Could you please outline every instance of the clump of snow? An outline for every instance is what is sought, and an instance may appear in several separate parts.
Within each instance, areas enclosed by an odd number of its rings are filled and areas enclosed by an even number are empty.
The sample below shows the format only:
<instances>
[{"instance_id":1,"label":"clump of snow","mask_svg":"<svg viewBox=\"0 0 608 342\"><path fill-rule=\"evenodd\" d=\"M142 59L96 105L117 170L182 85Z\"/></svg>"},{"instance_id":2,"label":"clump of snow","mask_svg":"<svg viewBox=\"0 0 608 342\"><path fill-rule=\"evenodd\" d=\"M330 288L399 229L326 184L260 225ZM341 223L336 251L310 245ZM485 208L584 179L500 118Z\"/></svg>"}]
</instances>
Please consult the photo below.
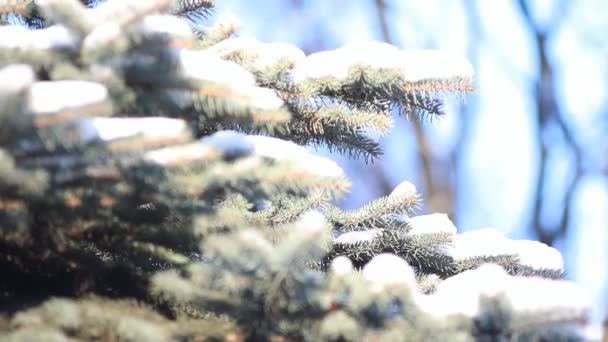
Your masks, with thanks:
<instances>
[{"instance_id":1,"label":"clump of snow","mask_svg":"<svg viewBox=\"0 0 608 342\"><path fill-rule=\"evenodd\" d=\"M505 237L503 233L493 229L481 229L460 234L455 237L453 246L446 248L445 251L448 255L457 260L486 256L517 255L520 264L536 269L547 269L563 271L564 263L561 253L556 249L539 242L526 240L512 240Z\"/></svg>"},{"instance_id":2,"label":"clump of snow","mask_svg":"<svg viewBox=\"0 0 608 342\"><path fill-rule=\"evenodd\" d=\"M346 232L339 235L332 240L336 244L347 244L366 243L370 242L380 234L381 234L381 230L377 229L370 229L370 230Z\"/></svg>"},{"instance_id":3,"label":"clump of snow","mask_svg":"<svg viewBox=\"0 0 608 342\"><path fill-rule=\"evenodd\" d=\"M110 22L105 22L96 26L94 30L86 36L82 43L84 51L97 51L109 45L119 39L123 36L120 26L116 23L109 21Z\"/></svg>"},{"instance_id":4,"label":"clump of snow","mask_svg":"<svg viewBox=\"0 0 608 342\"><path fill-rule=\"evenodd\" d=\"M402 258L396 255L388 253L383 253L377 255L368 262L364 267L362 271L362 274L365 279L377 285L383 286L400 285L411 285L413 289L417 287L415 273L411 266Z\"/></svg>"},{"instance_id":5,"label":"clump of snow","mask_svg":"<svg viewBox=\"0 0 608 342\"><path fill-rule=\"evenodd\" d=\"M474 317L479 313L480 307L479 300L481 296L497 296L503 291L504 285L509 276L504 269L500 266L492 264L485 264L474 270L469 270L448 278L438 285L434 294L430 296L435 303L445 303L443 304L424 308L438 315L463 314L468 317Z\"/></svg>"},{"instance_id":6,"label":"clump of snow","mask_svg":"<svg viewBox=\"0 0 608 342\"><path fill-rule=\"evenodd\" d=\"M295 83L299 83L307 79L316 79L328 77L332 77L339 80L345 80L348 76L349 69L355 65L367 65L378 68L394 68L398 66L397 61L393 58L398 50L398 48L386 43L372 41L370 42L361 42L349 45L333 50L317 52L306 57L302 62L298 64L293 74Z\"/></svg>"},{"instance_id":7,"label":"clump of snow","mask_svg":"<svg viewBox=\"0 0 608 342\"><path fill-rule=\"evenodd\" d=\"M403 181L395 187L391 193L390 193L389 197L411 197L416 196L417 192L416 186L412 183L408 181Z\"/></svg>"},{"instance_id":8,"label":"clump of snow","mask_svg":"<svg viewBox=\"0 0 608 342\"><path fill-rule=\"evenodd\" d=\"M293 66L305 58L304 52L294 45L286 43L265 43L258 46L258 58L256 62L257 67L261 69L275 64L281 60L288 60Z\"/></svg>"},{"instance_id":9,"label":"clump of snow","mask_svg":"<svg viewBox=\"0 0 608 342\"><path fill-rule=\"evenodd\" d=\"M216 157L217 152L210 148L198 143L191 143L189 144L173 145L171 146L153 150L145 153L143 159L161 165L171 167L171 166L186 165L194 161L207 160L205 159Z\"/></svg>"},{"instance_id":10,"label":"clump of snow","mask_svg":"<svg viewBox=\"0 0 608 342\"><path fill-rule=\"evenodd\" d=\"M256 108L262 110L269 110L267 111L275 110L282 106L284 103L282 99L278 97L276 93L272 89L268 88L256 87L232 87L244 95L246 95L250 100L251 105Z\"/></svg>"},{"instance_id":11,"label":"clump of snow","mask_svg":"<svg viewBox=\"0 0 608 342\"><path fill-rule=\"evenodd\" d=\"M300 63L296 67L293 72L293 79L296 84L311 79L318 79L326 77L332 77L339 80L347 79L349 66L345 64L341 58L340 54L335 51L321 51L308 56Z\"/></svg>"},{"instance_id":12,"label":"clump of snow","mask_svg":"<svg viewBox=\"0 0 608 342\"><path fill-rule=\"evenodd\" d=\"M507 292L507 297L515 310L523 312L531 312L544 310L548 311L562 308L582 313L590 306L590 300L584 291L573 282L558 280L547 279L538 277L510 277L511 281L507 283L509 286Z\"/></svg>"},{"instance_id":13,"label":"clump of snow","mask_svg":"<svg viewBox=\"0 0 608 342\"><path fill-rule=\"evenodd\" d=\"M232 37L221 41L213 45L204 51L209 52L222 58L228 58L235 54L239 54L246 53L256 48L259 43L258 41L252 38L238 37Z\"/></svg>"},{"instance_id":14,"label":"clump of snow","mask_svg":"<svg viewBox=\"0 0 608 342\"><path fill-rule=\"evenodd\" d=\"M29 111L34 114L38 115L55 114L65 110L75 110L104 103L108 98L108 90L100 83L85 81L79 81L63 80L61 81L41 81L33 83L29 89Z\"/></svg>"},{"instance_id":15,"label":"clump of snow","mask_svg":"<svg viewBox=\"0 0 608 342\"><path fill-rule=\"evenodd\" d=\"M55 49L76 48L77 42L76 38L72 32L63 25L53 25L47 28L35 30L30 30L24 27L15 25L0 26L0 47L5 48L17 48L21 49L25 52L29 49Z\"/></svg>"},{"instance_id":16,"label":"clump of snow","mask_svg":"<svg viewBox=\"0 0 608 342\"><path fill-rule=\"evenodd\" d=\"M340 276L346 275L351 273L355 270L354 269L352 262L348 257L344 256L339 256L335 258L334 258L331 263L330 265L330 269L333 274Z\"/></svg>"},{"instance_id":17,"label":"clump of snow","mask_svg":"<svg viewBox=\"0 0 608 342\"><path fill-rule=\"evenodd\" d=\"M422 310L439 317L443 317L455 314L460 314L469 317L475 317L482 313L480 298L484 297L499 301L505 301L510 304L514 311L518 313L536 313L540 315L555 312L560 310L571 317L584 317L590 304L588 297L582 290L572 282L540 278L509 276L502 267L492 264L485 264L474 270L469 270L451 277L439 284L435 292L430 295L420 295L416 298Z\"/></svg>"},{"instance_id":18,"label":"clump of snow","mask_svg":"<svg viewBox=\"0 0 608 342\"><path fill-rule=\"evenodd\" d=\"M516 240L511 242L514 245L517 252L519 263L537 269L541 269L543 268L564 271L564 261L560 252L556 249L538 241L526 240Z\"/></svg>"},{"instance_id":19,"label":"clump of snow","mask_svg":"<svg viewBox=\"0 0 608 342\"><path fill-rule=\"evenodd\" d=\"M318 210L309 210L302 215L295 223L295 229L304 230L313 232L316 231L320 231L326 229L327 225L327 222L323 213Z\"/></svg>"},{"instance_id":20,"label":"clump of snow","mask_svg":"<svg viewBox=\"0 0 608 342\"><path fill-rule=\"evenodd\" d=\"M233 85L246 86L255 86L255 79L253 75L236 63L224 60L205 51L195 51L184 49L180 51L180 71L184 76L189 78Z\"/></svg>"},{"instance_id":21,"label":"clump of snow","mask_svg":"<svg viewBox=\"0 0 608 342\"><path fill-rule=\"evenodd\" d=\"M390 70L401 73L401 75L406 82L416 82L424 80L436 80L469 79L473 78L473 68L471 64L466 58L443 51L418 49L410 50L401 50L389 44L377 42L362 42L355 44L347 45L338 49L314 53L308 56L295 68L293 76L296 84L308 80L314 80L328 77L343 81L347 79L352 66L363 66L378 70Z\"/></svg>"},{"instance_id":22,"label":"clump of snow","mask_svg":"<svg viewBox=\"0 0 608 342\"><path fill-rule=\"evenodd\" d=\"M282 60L288 60L291 64L295 64L301 61L305 58L305 54L299 48L294 45L286 43L263 43L251 38L234 37L222 41L206 50L223 58L230 59L236 55L244 57L249 60L252 64L255 70L260 71L277 63Z\"/></svg>"},{"instance_id":23,"label":"clump of snow","mask_svg":"<svg viewBox=\"0 0 608 342\"><path fill-rule=\"evenodd\" d=\"M410 226L411 228L408 232L409 235L419 235L435 233L448 233L454 235L456 234L457 230L455 226L446 214L442 213L436 213L432 214L426 215L421 215L413 217L406 221Z\"/></svg>"},{"instance_id":24,"label":"clump of snow","mask_svg":"<svg viewBox=\"0 0 608 342\"><path fill-rule=\"evenodd\" d=\"M162 138L161 137L171 138L182 134L187 131L187 125L183 120L179 119L159 117L118 118L117 117L107 118L89 118L81 119L78 124L81 138L85 141L100 140L107 141L138 135Z\"/></svg>"},{"instance_id":25,"label":"clump of snow","mask_svg":"<svg viewBox=\"0 0 608 342\"><path fill-rule=\"evenodd\" d=\"M33 35L34 43L37 48L44 49L77 49L77 40L73 32L63 25L53 25L44 29L34 30L35 34Z\"/></svg>"},{"instance_id":26,"label":"clump of snow","mask_svg":"<svg viewBox=\"0 0 608 342\"><path fill-rule=\"evenodd\" d=\"M294 143L280 139L272 137L257 135L247 135L232 131L223 131L201 139L201 143L209 145L221 151L228 158L233 158L251 154L275 160L294 162L307 172L318 176L335 177L339 177L343 176L344 172L334 161L326 158L314 155L305 148Z\"/></svg>"},{"instance_id":27,"label":"clump of snow","mask_svg":"<svg viewBox=\"0 0 608 342\"><path fill-rule=\"evenodd\" d=\"M253 143L247 139L247 135L234 131L227 130L225 131L221 131L201 139L201 143L208 145L220 150L227 159L233 159L253 154L255 150L255 147Z\"/></svg>"},{"instance_id":28,"label":"clump of snow","mask_svg":"<svg viewBox=\"0 0 608 342\"><path fill-rule=\"evenodd\" d=\"M135 31L144 34L154 34L165 33L175 37L186 39L192 39L193 37L192 30L186 21L175 16L171 15L150 15L146 16L134 26Z\"/></svg>"},{"instance_id":29,"label":"clump of snow","mask_svg":"<svg viewBox=\"0 0 608 342\"><path fill-rule=\"evenodd\" d=\"M261 110L275 110L281 107L284 103L272 89L260 87L256 86L256 82L254 76L238 64L232 61L224 60L209 52L205 51L193 51L184 49L179 52L180 63L178 72L184 77L189 79L213 82L225 85L236 92L234 99L236 101L244 99L248 105Z\"/></svg>"},{"instance_id":30,"label":"clump of snow","mask_svg":"<svg viewBox=\"0 0 608 342\"><path fill-rule=\"evenodd\" d=\"M14 96L15 94L25 90L28 86L34 82L35 78L34 72L31 66L23 64L15 64L0 68L0 96L4 96L6 94L10 94L10 96Z\"/></svg>"},{"instance_id":31,"label":"clump of snow","mask_svg":"<svg viewBox=\"0 0 608 342\"><path fill-rule=\"evenodd\" d=\"M22 26L14 25L4 25L0 27L0 47L5 48L10 48L27 47L33 40L33 32L29 30Z\"/></svg>"}]
</instances>

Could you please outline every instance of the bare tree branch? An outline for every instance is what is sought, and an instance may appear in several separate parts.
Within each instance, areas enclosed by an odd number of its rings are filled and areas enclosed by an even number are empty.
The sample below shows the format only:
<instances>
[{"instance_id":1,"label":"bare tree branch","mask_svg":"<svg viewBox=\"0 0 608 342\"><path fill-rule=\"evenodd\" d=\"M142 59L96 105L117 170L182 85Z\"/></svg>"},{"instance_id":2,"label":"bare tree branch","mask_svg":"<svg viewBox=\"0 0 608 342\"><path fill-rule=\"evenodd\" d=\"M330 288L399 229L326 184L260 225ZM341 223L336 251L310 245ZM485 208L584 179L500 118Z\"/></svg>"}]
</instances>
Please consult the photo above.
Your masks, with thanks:
<instances>
[{"instance_id":1,"label":"bare tree branch","mask_svg":"<svg viewBox=\"0 0 608 342\"><path fill-rule=\"evenodd\" d=\"M418 158L422 171L422 175L424 183L424 198L429 198L428 205L433 206L433 200L437 193L436 183L432 172L433 166L432 155L429 143L420 121L416 120L411 120L414 127L415 135L418 148ZM393 41L391 37L386 12L386 4L385 0L375 0L375 6L383 41L393 45ZM445 212L445 208L430 208L430 210L437 209Z\"/></svg>"},{"instance_id":2,"label":"bare tree branch","mask_svg":"<svg viewBox=\"0 0 608 342\"><path fill-rule=\"evenodd\" d=\"M570 208L572 203L574 191L583 173L582 165L583 159L583 152L573 135L571 129L564 119L564 114L557 102L557 91L554 78L555 73L547 52L547 44L549 37L558 30L567 11L569 1L562 1L558 3L549 24L543 30L539 27L532 16L527 0L519 0L518 4L527 28L534 38L534 47L539 60L539 74L535 81L533 97L537 124L536 138L540 153L533 207L532 228L540 241L552 245L559 239L566 235L570 221ZM551 147L551 142L544 133L552 123L556 124L561 131L565 144L574 152L576 173L572 179L567 181L566 190L564 197L564 205L559 214L559 221L555 226L550 226L541 220L545 198L542 191L547 186L548 158Z\"/></svg>"}]
</instances>

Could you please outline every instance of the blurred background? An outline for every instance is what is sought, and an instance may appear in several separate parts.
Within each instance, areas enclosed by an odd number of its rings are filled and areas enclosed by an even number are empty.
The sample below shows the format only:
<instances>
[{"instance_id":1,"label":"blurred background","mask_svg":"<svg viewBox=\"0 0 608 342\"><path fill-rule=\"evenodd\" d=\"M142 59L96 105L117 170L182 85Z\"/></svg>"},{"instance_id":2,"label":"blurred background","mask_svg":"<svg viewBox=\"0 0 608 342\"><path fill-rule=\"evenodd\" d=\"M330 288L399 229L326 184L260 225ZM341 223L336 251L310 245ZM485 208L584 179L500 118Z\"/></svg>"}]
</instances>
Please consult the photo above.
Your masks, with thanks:
<instances>
[{"instance_id":1,"label":"blurred background","mask_svg":"<svg viewBox=\"0 0 608 342\"><path fill-rule=\"evenodd\" d=\"M428 48L443 49L467 56L476 69L476 91L463 102L455 98L445 104L445 117L414 123L401 118L388 136L382 138L385 154L372 164L331 153L345 169L353 184L353 192L340 204L346 208L354 208L389 192L404 179L411 180L425 197L424 213L447 212L460 231L491 227L503 230L511 238L538 240L558 248L564 255L568 277L583 286L594 299L593 319L598 322L604 319L608 303L608 95L608 0L496 0L492 1L454 0L417 1L413 0L268 0L262 1L220 0L214 19L231 13L243 23L240 35L267 42L280 41L296 44L308 54L354 42L372 40L389 42L401 48Z\"/></svg>"}]
</instances>

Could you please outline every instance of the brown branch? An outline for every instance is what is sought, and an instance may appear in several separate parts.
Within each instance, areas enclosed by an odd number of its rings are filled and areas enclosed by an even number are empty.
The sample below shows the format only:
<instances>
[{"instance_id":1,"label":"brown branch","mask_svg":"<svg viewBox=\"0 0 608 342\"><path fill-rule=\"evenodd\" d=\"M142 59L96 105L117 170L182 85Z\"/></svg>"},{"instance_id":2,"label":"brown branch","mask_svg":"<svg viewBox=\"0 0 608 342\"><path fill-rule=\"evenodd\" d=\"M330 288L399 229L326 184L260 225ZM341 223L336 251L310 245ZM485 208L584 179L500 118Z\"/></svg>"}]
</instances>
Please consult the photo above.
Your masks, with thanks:
<instances>
[{"instance_id":1,"label":"brown branch","mask_svg":"<svg viewBox=\"0 0 608 342\"><path fill-rule=\"evenodd\" d=\"M416 140L418 148L418 159L422 169L422 174L424 183L425 197L430 200L426 202L431 206L437 191L432 171L432 155L428 141L420 121L416 120L411 120L414 127ZM386 12L386 5L385 0L375 0L376 10L383 41L393 45L393 41L391 37Z\"/></svg>"},{"instance_id":2,"label":"brown branch","mask_svg":"<svg viewBox=\"0 0 608 342\"><path fill-rule=\"evenodd\" d=\"M567 11L569 1L561 1L557 6L549 25L542 29L534 22L526 0L519 0L518 4L522 14L524 22L534 38L536 51L539 61L539 74L535 81L534 94L537 129L536 137L540 152L539 165L535 190L533 208L532 228L540 241L552 245L559 239L566 236L570 220L570 208L572 204L574 191L580 179L583 175L583 152L573 135L571 129L566 123L564 114L558 104L554 77L555 73L547 52L547 43L551 34L557 31ZM576 174L567 184L564 196L564 205L559 215L559 222L554 226L550 226L541 221L541 216L544 202L543 189L547 187L548 157L551 146L551 142L544 133L552 123L556 123L562 134L564 141L574 152L575 160Z\"/></svg>"}]
</instances>

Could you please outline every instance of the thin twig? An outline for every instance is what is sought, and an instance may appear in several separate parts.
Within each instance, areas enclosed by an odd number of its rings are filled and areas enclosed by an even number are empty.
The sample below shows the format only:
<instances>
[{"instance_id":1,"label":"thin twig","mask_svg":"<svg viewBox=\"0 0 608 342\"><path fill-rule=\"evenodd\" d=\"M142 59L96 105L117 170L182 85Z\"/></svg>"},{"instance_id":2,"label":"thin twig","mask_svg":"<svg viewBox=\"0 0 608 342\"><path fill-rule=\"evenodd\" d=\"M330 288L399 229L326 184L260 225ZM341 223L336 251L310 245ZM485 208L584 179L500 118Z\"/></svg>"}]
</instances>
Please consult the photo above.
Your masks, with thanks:
<instances>
[{"instance_id":1,"label":"thin twig","mask_svg":"<svg viewBox=\"0 0 608 342\"><path fill-rule=\"evenodd\" d=\"M437 191L432 171L432 155L428 141L423 128L419 120L411 120L414 127L416 140L418 148L418 157L422 170L423 181L424 181L425 198L433 199ZM385 0L375 0L376 9L383 41L393 45L393 41L390 33L387 16L386 15L386 5ZM426 203L432 204L430 200Z\"/></svg>"}]
</instances>

